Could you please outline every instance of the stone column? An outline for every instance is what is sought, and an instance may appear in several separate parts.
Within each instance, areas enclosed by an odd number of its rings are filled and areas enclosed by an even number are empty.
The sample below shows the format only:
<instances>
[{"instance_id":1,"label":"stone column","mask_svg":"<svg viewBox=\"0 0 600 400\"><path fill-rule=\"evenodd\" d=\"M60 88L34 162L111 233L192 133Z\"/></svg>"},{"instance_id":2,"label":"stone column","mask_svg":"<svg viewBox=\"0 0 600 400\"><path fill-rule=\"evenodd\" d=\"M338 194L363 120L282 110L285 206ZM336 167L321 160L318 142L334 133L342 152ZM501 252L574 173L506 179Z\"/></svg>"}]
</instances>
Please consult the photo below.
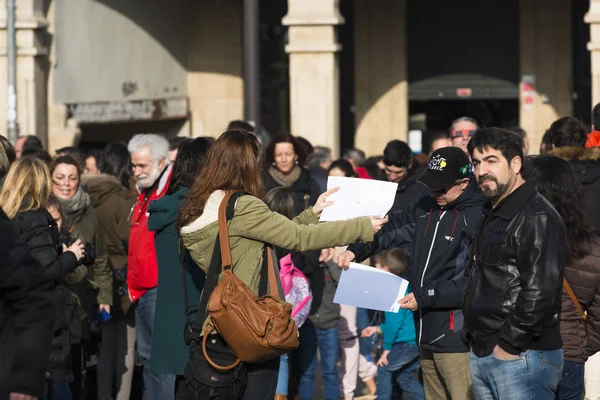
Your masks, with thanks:
<instances>
[{"instance_id":1,"label":"stone column","mask_svg":"<svg viewBox=\"0 0 600 400\"><path fill-rule=\"evenodd\" d=\"M341 49L341 45L337 43L336 25L343 24L344 20L338 9L338 0L288 0L288 13L281 22L289 28L288 34L289 40L286 50L289 55L291 132L295 135L304 137L314 145L330 146L335 157L339 157L340 137L339 84L338 53Z\"/></svg>"},{"instance_id":2,"label":"stone column","mask_svg":"<svg viewBox=\"0 0 600 400\"><path fill-rule=\"evenodd\" d=\"M542 137L553 121L561 117L572 115L572 95L573 91L572 68L571 27L571 1L563 0L521 0L519 4L520 34L520 126L527 131L530 143L530 150L532 154L538 153Z\"/></svg>"},{"instance_id":3,"label":"stone column","mask_svg":"<svg viewBox=\"0 0 600 400\"><path fill-rule=\"evenodd\" d=\"M43 142L47 144L47 74L49 69L47 39L47 33L48 22L46 18L48 0L16 0L16 31L17 63L16 67L18 123L20 135L38 135ZM7 135L7 71L6 0L0 0L0 134Z\"/></svg>"},{"instance_id":4,"label":"stone column","mask_svg":"<svg viewBox=\"0 0 600 400\"><path fill-rule=\"evenodd\" d=\"M370 155L381 155L387 142L396 139L408 142L408 86L406 56L406 6L407 0L380 0L374 1L356 0L354 4L355 25L354 29L355 63L355 119L356 123L355 146Z\"/></svg>"},{"instance_id":5,"label":"stone column","mask_svg":"<svg viewBox=\"0 0 600 400\"><path fill-rule=\"evenodd\" d=\"M590 7L588 12L585 17L585 22L590 25L590 43L589 41L587 47L591 54L591 67L592 89L592 107L600 102L600 0L590 0Z\"/></svg>"},{"instance_id":6,"label":"stone column","mask_svg":"<svg viewBox=\"0 0 600 400\"><path fill-rule=\"evenodd\" d=\"M242 2L235 0L221 0L219 1L194 1L189 3L188 36L188 91L192 136L217 136L226 129L229 121L243 118L242 42Z\"/></svg>"}]
</instances>

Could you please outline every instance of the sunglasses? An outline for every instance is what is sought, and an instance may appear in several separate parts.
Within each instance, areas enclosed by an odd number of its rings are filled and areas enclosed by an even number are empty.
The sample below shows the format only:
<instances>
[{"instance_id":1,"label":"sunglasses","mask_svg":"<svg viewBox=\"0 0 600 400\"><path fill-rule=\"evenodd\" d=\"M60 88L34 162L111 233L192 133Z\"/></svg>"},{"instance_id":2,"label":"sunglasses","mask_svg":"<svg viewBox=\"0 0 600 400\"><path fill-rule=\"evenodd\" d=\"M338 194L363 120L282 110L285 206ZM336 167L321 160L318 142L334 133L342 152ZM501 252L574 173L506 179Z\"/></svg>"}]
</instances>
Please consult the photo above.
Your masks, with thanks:
<instances>
[{"instance_id":1,"label":"sunglasses","mask_svg":"<svg viewBox=\"0 0 600 400\"><path fill-rule=\"evenodd\" d=\"M452 186L438 190L433 190L432 188L431 192L442 195L448 194L446 193L454 187L455 186Z\"/></svg>"},{"instance_id":2,"label":"sunglasses","mask_svg":"<svg viewBox=\"0 0 600 400\"><path fill-rule=\"evenodd\" d=\"M470 137L474 136L477 131L475 130L470 130L464 129L462 130L453 130L452 132L452 136L453 138L462 137Z\"/></svg>"}]
</instances>

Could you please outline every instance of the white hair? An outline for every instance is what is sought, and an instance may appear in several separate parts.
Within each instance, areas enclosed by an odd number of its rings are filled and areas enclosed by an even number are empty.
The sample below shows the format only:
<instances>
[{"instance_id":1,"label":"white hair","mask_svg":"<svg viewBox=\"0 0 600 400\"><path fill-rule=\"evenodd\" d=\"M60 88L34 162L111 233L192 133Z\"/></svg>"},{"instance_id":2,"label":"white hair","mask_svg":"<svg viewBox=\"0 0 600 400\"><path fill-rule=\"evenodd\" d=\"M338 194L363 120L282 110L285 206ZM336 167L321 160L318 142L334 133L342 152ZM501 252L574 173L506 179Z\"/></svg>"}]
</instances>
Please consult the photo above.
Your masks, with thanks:
<instances>
[{"instance_id":1,"label":"white hair","mask_svg":"<svg viewBox=\"0 0 600 400\"><path fill-rule=\"evenodd\" d=\"M169 144L166 138L160 135L154 134L137 134L128 142L128 150L131 155L140 151L144 148L148 148L150 152L150 159L155 163L157 163L164 159L168 165L169 163L168 155L169 149Z\"/></svg>"}]
</instances>

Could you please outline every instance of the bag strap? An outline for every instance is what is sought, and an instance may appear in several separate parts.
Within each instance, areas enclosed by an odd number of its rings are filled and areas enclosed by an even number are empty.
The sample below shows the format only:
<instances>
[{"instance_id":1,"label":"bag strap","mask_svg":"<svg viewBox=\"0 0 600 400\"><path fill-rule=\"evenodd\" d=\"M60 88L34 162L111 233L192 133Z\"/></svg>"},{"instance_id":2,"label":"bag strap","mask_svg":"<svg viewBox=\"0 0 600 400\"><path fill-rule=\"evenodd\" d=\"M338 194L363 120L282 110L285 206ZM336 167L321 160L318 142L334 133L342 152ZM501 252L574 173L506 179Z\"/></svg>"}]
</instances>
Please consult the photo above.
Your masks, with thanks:
<instances>
[{"instance_id":1,"label":"bag strap","mask_svg":"<svg viewBox=\"0 0 600 400\"><path fill-rule=\"evenodd\" d=\"M208 314L208 303L211 295L218 282L218 278L221 272L222 256L220 236L222 236L219 229L213 250L211 261L206 277L205 286L201 295L198 311L196 315L195 324L200 330ZM222 222L226 225L226 221L233 217L236 202L239 197L245 194L244 192L230 192L225 197L221 203L219 210L219 226ZM224 217L221 216L221 209L224 213Z\"/></svg>"},{"instance_id":2,"label":"bag strap","mask_svg":"<svg viewBox=\"0 0 600 400\"><path fill-rule=\"evenodd\" d=\"M187 281L185 269L185 254L186 250L184 246L183 242L181 238L179 238L179 246L178 251L182 280L182 286L184 299L185 313L186 322L189 324L190 322L190 314L188 298L187 287Z\"/></svg>"},{"instance_id":3,"label":"bag strap","mask_svg":"<svg viewBox=\"0 0 600 400\"><path fill-rule=\"evenodd\" d=\"M219 238L221 253L222 270L224 271L232 269L232 262L230 245L228 233L227 220L227 216L226 211L232 195L237 194L242 192L232 192L226 196L220 206L218 219L219 223ZM268 274L268 280L270 295L280 300L279 292L277 288L277 284L272 256L270 247L265 243L265 250L263 256L263 265L262 272ZM264 266L265 262L267 266L267 270L266 272ZM262 276L261 277L261 282L264 282Z\"/></svg>"},{"instance_id":4,"label":"bag strap","mask_svg":"<svg viewBox=\"0 0 600 400\"><path fill-rule=\"evenodd\" d=\"M585 313L572 288L566 278L563 278L563 286L569 296L574 304L579 314L582 321L585 322L587 318L587 314Z\"/></svg>"}]
</instances>

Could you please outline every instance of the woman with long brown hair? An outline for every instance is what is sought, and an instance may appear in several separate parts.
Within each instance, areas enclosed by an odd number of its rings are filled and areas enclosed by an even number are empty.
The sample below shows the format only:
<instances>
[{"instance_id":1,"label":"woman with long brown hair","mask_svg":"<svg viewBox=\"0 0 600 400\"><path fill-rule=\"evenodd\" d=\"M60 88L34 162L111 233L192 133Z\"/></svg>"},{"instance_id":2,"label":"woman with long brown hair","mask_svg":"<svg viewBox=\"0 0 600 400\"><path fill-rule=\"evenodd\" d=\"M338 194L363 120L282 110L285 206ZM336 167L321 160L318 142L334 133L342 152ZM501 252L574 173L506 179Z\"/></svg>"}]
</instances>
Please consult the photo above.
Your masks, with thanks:
<instances>
[{"instance_id":1,"label":"woman with long brown hair","mask_svg":"<svg viewBox=\"0 0 600 400\"><path fill-rule=\"evenodd\" d=\"M309 208L293 220L271 211L262 200L263 192L259 161L261 147L255 136L247 132L228 130L219 137L208 152L206 164L196 179L188 197L182 207L178 221L178 225L184 245L200 268L207 272L218 231L218 208L228 191L243 191L249 194L240 197L236 204L233 216L228 224L233 272L257 295L262 266L262 257L265 244L298 251L314 250L351 243L356 240L372 241L374 235L388 219L364 217L343 221L318 224L318 218L324 207L330 204L325 200L330 191L320 196L314 207ZM247 365L247 383L243 399L271 399L275 396L279 359L275 358L264 363Z\"/></svg>"}]
</instances>

